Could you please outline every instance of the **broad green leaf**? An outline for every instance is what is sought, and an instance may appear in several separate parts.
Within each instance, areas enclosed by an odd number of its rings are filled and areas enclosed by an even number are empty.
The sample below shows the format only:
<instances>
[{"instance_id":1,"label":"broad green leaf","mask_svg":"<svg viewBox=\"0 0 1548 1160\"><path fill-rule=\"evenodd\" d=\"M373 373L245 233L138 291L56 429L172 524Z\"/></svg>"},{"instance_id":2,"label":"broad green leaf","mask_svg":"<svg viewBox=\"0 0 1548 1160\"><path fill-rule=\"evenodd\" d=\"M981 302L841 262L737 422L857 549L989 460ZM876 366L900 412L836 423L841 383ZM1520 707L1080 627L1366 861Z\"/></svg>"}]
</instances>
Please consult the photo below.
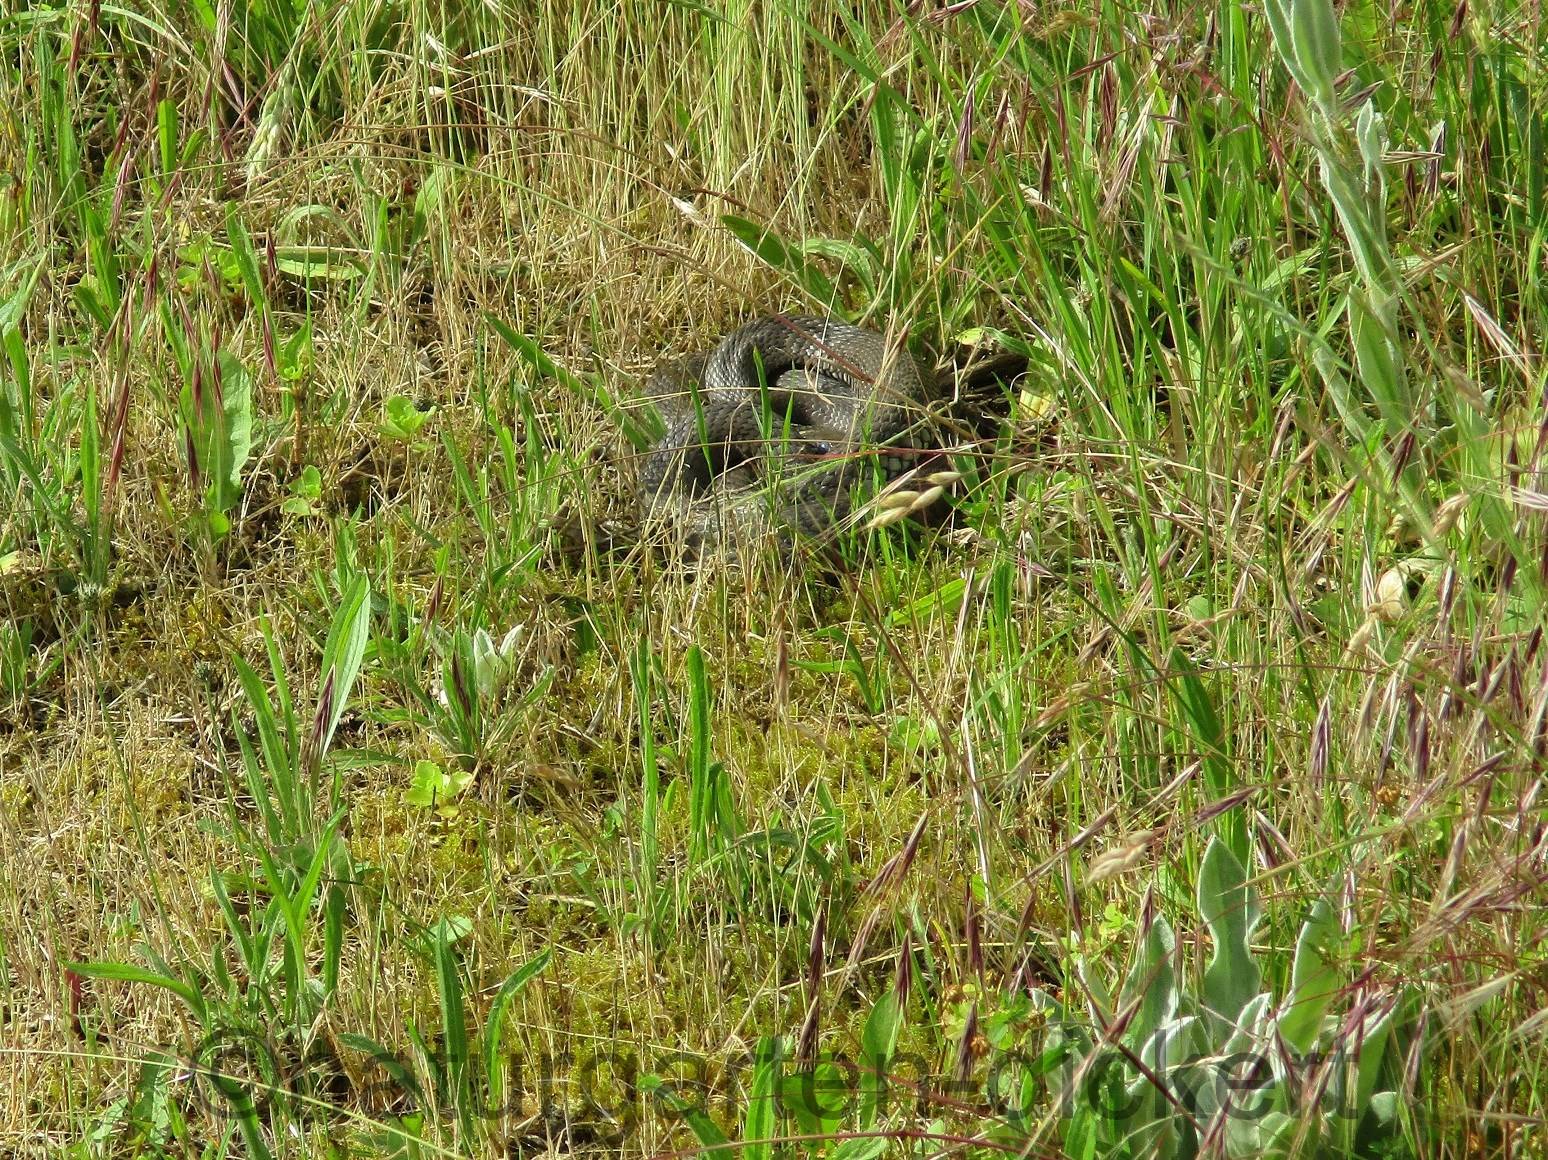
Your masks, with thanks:
<instances>
[{"instance_id":1,"label":"broad green leaf","mask_svg":"<svg viewBox=\"0 0 1548 1160\"><path fill-rule=\"evenodd\" d=\"M382 432L392 438L405 441L413 439L434 412L434 407L420 411L413 400L404 395L395 395L386 400L383 406L383 416L380 426Z\"/></svg>"},{"instance_id":2,"label":"broad green leaf","mask_svg":"<svg viewBox=\"0 0 1548 1160\"><path fill-rule=\"evenodd\" d=\"M310 752L319 760L326 753L346 706L362 662L369 633L371 611L369 581L363 573L357 573L346 590L333 620L323 652L319 689L328 688L331 682L332 697L329 715L318 735L311 741Z\"/></svg>"},{"instance_id":3,"label":"broad green leaf","mask_svg":"<svg viewBox=\"0 0 1548 1160\"><path fill-rule=\"evenodd\" d=\"M281 273L304 280L343 281L357 280L365 275L366 270L359 260L332 247L320 246L288 246L275 248L275 266Z\"/></svg>"},{"instance_id":4,"label":"broad green leaf","mask_svg":"<svg viewBox=\"0 0 1548 1160\"><path fill-rule=\"evenodd\" d=\"M1384 1126L1393 1126L1397 1124L1402 1105L1402 1094L1395 1091L1384 1091L1372 1095L1367 1105L1377 1121Z\"/></svg>"},{"instance_id":5,"label":"broad green leaf","mask_svg":"<svg viewBox=\"0 0 1548 1160\"><path fill-rule=\"evenodd\" d=\"M1333 202L1362 280L1371 288L1386 290L1390 281L1388 267L1390 261L1384 240L1384 231L1379 230L1373 219L1373 212L1381 212L1381 207L1373 206L1370 192L1361 185L1356 185L1351 174L1337 156L1326 152L1320 158L1319 172Z\"/></svg>"},{"instance_id":6,"label":"broad green leaf","mask_svg":"<svg viewBox=\"0 0 1548 1160\"><path fill-rule=\"evenodd\" d=\"M877 298L879 273L882 263L879 248L868 240L848 242L836 239L819 237L803 240L797 247L801 255L814 254L837 262L850 271L860 284L862 298L868 302Z\"/></svg>"},{"instance_id":7,"label":"broad green leaf","mask_svg":"<svg viewBox=\"0 0 1548 1160\"><path fill-rule=\"evenodd\" d=\"M223 492L220 498L220 511L228 510L236 504L240 494L241 474L252 449L252 382L244 366L223 348L217 355L220 368L224 409L224 441L219 478L222 482Z\"/></svg>"},{"instance_id":8,"label":"broad green leaf","mask_svg":"<svg viewBox=\"0 0 1548 1160\"><path fill-rule=\"evenodd\" d=\"M1257 1049L1266 1039L1271 1019L1272 993L1260 992L1245 1004L1237 1019L1237 1028L1226 1041L1222 1053L1227 1056Z\"/></svg>"},{"instance_id":9,"label":"broad green leaf","mask_svg":"<svg viewBox=\"0 0 1548 1160\"><path fill-rule=\"evenodd\" d=\"M1341 69L1342 52L1338 21L1330 0L1289 0L1291 40L1296 59L1311 85L1310 95L1325 107L1330 108L1335 98L1335 80Z\"/></svg>"},{"instance_id":10,"label":"broad green leaf","mask_svg":"<svg viewBox=\"0 0 1548 1160\"><path fill-rule=\"evenodd\" d=\"M937 750L940 745L939 727L931 717L904 714L894 721L888 732L888 742L903 752L912 754Z\"/></svg>"},{"instance_id":11,"label":"broad green leaf","mask_svg":"<svg viewBox=\"0 0 1548 1160\"><path fill-rule=\"evenodd\" d=\"M787 1073L780 1076L780 1106L792 1115L803 1134L820 1137L829 1137L840 1128L851 1094L844 1072L837 1065L822 1060L810 1071Z\"/></svg>"},{"instance_id":12,"label":"broad green leaf","mask_svg":"<svg viewBox=\"0 0 1548 1160\"><path fill-rule=\"evenodd\" d=\"M722 215L721 222L746 248L772 268L790 276L811 299L825 307L832 308L836 301L836 292L831 282L816 265L808 261L799 249L789 246L769 227L757 224L735 215Z\"/></svg>"},{"instance_id":13,"label":"broad green leaf","mask_svg":"<svg viewBox=\"0 0 1548 1160\"><path fill-rule=\"evenodd\" d=\"M531 981L547 969L552 959L552 949L545 948L508 976L502 984L492 1001L485 1023L483 1046L485 1076L493 1091L499 1088L499 1078L503 1075L504 1063L499 1052L506 1012L513 999L522 992Z\"/></svg>"},{"instance_id":14,"label":"broad green leaf","mask_svg":"<svg viewBox=\"0 0 1548 1160\"><path fill-rule=\"evenodd\" d=\"M934 616L943 617L954 616L959 609L966 590L966 580L960 576L941 583L938 588L892 610L887 615L884 623L889 630L915 624Z\"/></svg>"},{"instance_id":15,"label":"broad green leaf","mask_svg":"<svg viewBox=\"0 0 1548 1160\"><path fill-rule=\"evenodd\" d=\"M415 763L411 785L403 796L409 804L428 809L443 806L462 794L473 781L472 771L459 768L448 772L435 762L421 759Z\"/></svg>"},{"instance_id":16,"label":"broad green leaf","mask_svg":"<svg viewBox=\"0 0 1548 1160\"><path fill-rule=\"evenodd\" d=\"M873 1135L852 1137L841 1142L832 1154L832 1160L873 1160L886 1154L892 1144L892 1137L884 1132Z\"/></svg>"},{"instance_id":17,"label":"broad green leaf","mask_svg":"<svg viewBox=\"0 0 1548 1160\"><path fill-rule=\"evenodd\" d=\"M85 977L105 980L148 984L170 991L179 997L201 1021L204 1017L205 1007L204 997L196 988L177 978L130 964L110 961L66 962L66 968Z\"/></svg>"},{"instance_id":18,"label":"broad green leaf","mask_svg":"<svg viewBox=\"0 0 1548 1160\"><path fill-rule=\"evenodd\" d=\"M750 1160L771 1160L774 1155L774 1140L778 1130L778 1080L782 1058L783 1043L779 1037L770 1036L760 1039L756 1052L756 1062L748 1095L742 1133L744 1145L740 1152Z\"/></svg>"},{"instance_id":19,"label":"broad green leaf","mask_svg":"<svg viewBox=\"0 0 1548 1160\"><path fill-rule=\"evenodd\" d=\"M861 1042L860 1109L859 1123L863 1129L876 1126L879 1111L884 1110L889 1081L888 1077L903 1019L896 988L889 988L875 1003L862 1031Z\"/></svg>"},{"instance_id":20,"label":"broad green leaf","mask_svg":"<svg viewBox=\"0 0 1548 1160\"><path fill-rule=\"evenodd\" d=\"M422 1104L424 1100L424 1092L414 1074L413 1068L404 1064L395 1053L382 1044L359 1033L340 1031L338 1035L339 1041L345 1046L366 1056L371 1062L371 1068L380 1068L394 1082L398 1091Z\"/></svg>"},{"instance_id":21,"label":"broad green leaf","mask_svg":"<svg viewBox=\"0 0 1548 1160\"><path fill-rule=\"evenodd\" d=\"M1353 443L1362 444L1369 440L1372 425L1332 352L1325 345L1319 344L1312 351L1313 362L1321 376L1349 438Z\"/></svg>"},{"instance_id":22,"label":"broad green leaf","mask_svg":"<svg viewBox=\"0 0 1548 1160\"><path fill-rule=\"evenodd\" d=\"M175 102L169 98L164 98L157 103L157 135L160 169L163 177L169 176L176 167L178 159L177 141L179 134L177 107Z\"/></svg>"},{"instance_id":23,"label":"broad green leaf","mask_svg":"<svg viewBox=\"0 0 1548 1160\"><path fill-rule=\"evenodd\" d=\"M455 1110L465 1139L475 1140L472 1115L470 1059L465 1006L455 941L446 922L437 925L435 933L434 954L438 994L441 1012L442 1045L447 1076Z\"/></svg>"},{"instance_id":24,"label":"broad green leaf","mask_svg":"<svg viewBox=\"0 0 1548 1160\"><path fill-rule=\"evenodd\" d=\"M599 383L584 379L557 362L542 349L541 345L493 315L485 314L485 320L506 343L541 377L553 379L581 398L599 407L618 422L626 438L636 450L645 450L659 432L651 430L651 420L622 407L615 396Z\"/></svg>"},{"instance_id":25,"label":"broad green leaf","mask_svg":"<svg viewBox=\"0 0 1548 1160\"><path fill-rule=\"evenodd\" d=\"M730 1141L704 1110L676 1093L669 1083L654 1075L641 1076L639 1087L641 1091L653 1097L670 1111L683 1119L703 1147L707 1149L716 1149L718 1154L728 1154Z\"/></svg>"},{"instance_id":26,"label":"broad green leaf","mask_svg":"<svg viewBox=\"0 0 1548 1160\"><path fill-rule=\"evenodd\" d=\"M1403 1004L1399 1001L1366 1023L1359 1041L1359 1053L1356 1065L1356 1080L1353 1106L1359 1108L1371 1105L1391 1038L1396 1016Z\"/></svg>"},{"instance_id":27,"label":"broad green leaf","mask_svg":"<svg viewBox=\"0 0 1548 1160\"><path fill-rule=\"evenodd\" d=\"M1326 1014L1342 988L1342 978L1334 959L1342 934L1333 910L1326 899L1318 899L1300 933L1293 962L1291 990L1278 1023L1279 1034L1293 1050L1304 1055L1316 1044Z\"/></svg>"},{"instance_id":28,"label":"broad green leaf","mask_svg":"<svg viewBox=\"0 0 1548 1160\"><path fill-rule=\"evenodd\" d=\"M196 465L204 478L206 515L216 516L235 507L240 497L241 474L252 449L252 415L251 380L242 364L223 348L214 354L219 371L219 392L213 383L206 383L199 399L195 399L191 383L184 387L181 398L181 415L190 437L189 443Z\"/></svg>"},{"instance_id":29,"label":"broad green leaf","mask_svg":"<svg viewBox=\"0 0 1548 1160\"><path fill-rule=\"evenodd\" d=\"M1400 431L1409 427L1414 419L1405 373L1403 354L1391 327L1373 302L1373 297L1359 290L1351 290L1348 301L1348 313L1360 380L1391 430Z\"/></svg>"},{"instance_id":30,"label":"broad green leaf","mask_svg":"<svg viewBox=\"0 0 1548 1160\"><path fill-rule=\"evenodd\" d=\"M1200 865L1197 892L1198 910L1212 937L1213 953L1203 978L1203 996L1209 1021L1216 1026L1234 1027L1250 999L1258 992L1261 976L1249 944L1261 914L1256 894L1248 884L1242 864L1219 837L1212 837Z\"/></svg>"},{"instance_id":31,"label":"broad green leaf","mask_svg":"<svg viewBox=\"0 0 1548 1160\"><path fill-rule=\"evenodd\" d=\"M303 469L301 473L290 485L291 490L296 497L311 501L321 500L322 488L322 480L320 472L316 466L308 464Z\"/></svg>"},{"instance_id":32,"label":"broad green leaf","mask_svg":"<svg viewBox=\"0 0 1548 1160\"><path fill-rule=\"evenodd\" d=\"M1202 757L1205 785L1213 798L1223 798L1238 787L1228 737L1217 712L1212 698L1191 658L1180 648L1174 647L1169 654L1168 669L1177 679L1168 683L1175 695L1189 729ZM1239 861L1247 857L1247 834L1240 810L1232 808L1220 816L1216 823L1216 833L1227 842Z\"/></svg>"},{"instance_id":33,"label":"broad green leaf","mask_svg":"<svg viewBox=\"0 0 1548 1160\"><path fill-rule=\"evenodd\" d=\"M45 267L47 260L46 256L40 256L34 265L21 276L14 291L0 301L0 334L6 334L19 325L26 314L32 294ZM19 267L14 267L9 271L10 277L16 277Z\"/></svg>"},{"instance_id":34,"label":"broad green leaf","mask_svg":"<svg viewBox=\"0 0 1548 1160\"><path fill-rule=\"evenodd\" d=\"M227 235L230 242L235 266L246 291L249 303L256 308L265 308L266 302L262 277L255 249L248 232L233 204L228 206L226 220Z\"/></svg>"},{"instance_id":35,"label":"broad green leaf","mask_svg":"<svg viewBox=\"0 0 1548 1160\"><path fill-rule=\"evenodd\" d=\"M1136 946L1134 961L1121 993L1119 1008L1124 1010L1137 999L1141 1002L1124 1036L1125 1042L1136 1047L1150 1039L1162 1025L1175 1014L1178 1001L1174 962L1175 936L1164 916L1156 915Z\"/></svg>"}]
</instances>

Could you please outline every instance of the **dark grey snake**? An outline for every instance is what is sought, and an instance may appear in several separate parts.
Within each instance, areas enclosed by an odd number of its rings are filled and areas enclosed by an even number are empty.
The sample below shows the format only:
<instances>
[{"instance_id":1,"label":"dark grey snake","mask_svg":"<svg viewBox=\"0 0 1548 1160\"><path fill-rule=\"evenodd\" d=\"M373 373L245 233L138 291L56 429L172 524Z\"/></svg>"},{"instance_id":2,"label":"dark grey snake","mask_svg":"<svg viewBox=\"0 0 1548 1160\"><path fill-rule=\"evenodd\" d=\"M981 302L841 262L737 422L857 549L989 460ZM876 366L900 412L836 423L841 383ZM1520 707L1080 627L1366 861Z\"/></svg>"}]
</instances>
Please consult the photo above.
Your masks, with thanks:
<instances>
[{"instance_id":1,"label":"dark grey snake","mask_svg":"<svg viewBox=\"0 0 1548 1160\"><path fill-rule=\"evenodd\" d=\"M702 548L762 530L772 530L788 545L792 538L826 540L854 511L856 484L884 485L920 464L920 452L939 445L925 407L934 381L907 351L872 331L821 317L772 315L733 330L715 349L661 363L645 387L666 428L647 451L640 474L640 499L646 523L666 523L692 547Z\"/></svg>"}]
</instances>

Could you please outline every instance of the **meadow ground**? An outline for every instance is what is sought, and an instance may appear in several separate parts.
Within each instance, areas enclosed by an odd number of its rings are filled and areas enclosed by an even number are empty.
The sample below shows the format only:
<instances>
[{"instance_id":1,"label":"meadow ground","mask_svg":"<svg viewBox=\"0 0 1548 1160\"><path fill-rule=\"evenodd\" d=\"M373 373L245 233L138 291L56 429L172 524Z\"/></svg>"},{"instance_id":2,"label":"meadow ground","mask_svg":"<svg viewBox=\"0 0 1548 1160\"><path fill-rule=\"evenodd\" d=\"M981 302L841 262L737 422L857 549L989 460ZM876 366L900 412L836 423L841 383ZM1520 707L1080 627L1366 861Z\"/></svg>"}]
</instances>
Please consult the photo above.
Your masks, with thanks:
<instances>
[{"instance_id":1,"label":"meadow ground","mask_svg":"<svg viewBox=\"0 0 1548 1160\"><path fill-rule=\"evenodd\" d=\"M1301 0L1211 4L600 0L494 2L21 3L0 23L0 1153L75 1156L812 1155L833 1156L1544 1155L1544 753L1548 740L1544 303L1547 35L1528 4ZM957 482L945 526L856 530L837 569L767 551L686 571L669 538L635 539L630 488L649 417L634 401L649 366L770 311L828 312L892 332L943 365L1009 352L1027 371L950 405Z\"/></svg>"}]
</instances>

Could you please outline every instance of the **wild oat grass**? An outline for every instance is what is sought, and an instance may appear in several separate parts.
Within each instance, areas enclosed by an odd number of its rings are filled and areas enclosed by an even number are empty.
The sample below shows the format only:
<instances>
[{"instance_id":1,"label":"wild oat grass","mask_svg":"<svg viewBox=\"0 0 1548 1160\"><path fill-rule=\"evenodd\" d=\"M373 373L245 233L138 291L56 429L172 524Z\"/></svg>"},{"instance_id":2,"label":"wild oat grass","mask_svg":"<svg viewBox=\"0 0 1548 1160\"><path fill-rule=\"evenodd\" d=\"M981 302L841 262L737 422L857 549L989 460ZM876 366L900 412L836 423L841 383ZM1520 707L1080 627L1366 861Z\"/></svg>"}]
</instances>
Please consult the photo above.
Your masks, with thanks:
<instances>
[{"instance_id":1,"label":"wild oat grass","mask_svg":"<svg viewBox=\"0 0 1548 1160\"><path fill-rule=\"evenodd\" d=\"M23 5L0 16L0 988L0 1152L29 1156L405 1156L736 1151L838 1155L1533 1155L1543 1151L1544 591L1544 30L1509 4L911 5L827 3L168 3ZM860 531L839 569L770 554L686 570L673 543L636 540L631 488L649 366L770 310L829 311L900 335L943 364L1008 350L1027 370L943 407L961 480L948 525ZM1188 1094L1162 1041L1208 1032L1211 1053L1251 1048L1280 1105L1257 1137ZM1336 1125L1307 1108L1346 1082L1387 1111ZM1156 1111L1122 1115L1067 1079L1107 1075ZM854 1100L824 1111L800 1087L833 1080Z\"/></svg>"}]
</instances>

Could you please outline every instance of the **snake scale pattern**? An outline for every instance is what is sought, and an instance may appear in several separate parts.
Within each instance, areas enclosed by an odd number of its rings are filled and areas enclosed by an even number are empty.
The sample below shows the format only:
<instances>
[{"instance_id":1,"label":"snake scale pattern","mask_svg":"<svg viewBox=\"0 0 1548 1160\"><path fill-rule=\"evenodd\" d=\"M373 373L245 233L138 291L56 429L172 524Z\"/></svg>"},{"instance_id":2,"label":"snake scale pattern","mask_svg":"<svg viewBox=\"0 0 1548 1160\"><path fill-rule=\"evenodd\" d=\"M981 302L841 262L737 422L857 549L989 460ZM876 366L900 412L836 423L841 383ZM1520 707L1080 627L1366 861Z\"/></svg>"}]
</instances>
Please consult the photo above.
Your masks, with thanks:
<instances>
[{"instance_id":1,"label":"snake scale pattern","mask_svg":"<svg viewBox=\"0 0 1548 1160\"><path fill-rule=\"evenodd\" d=\"M828 539L853 512L858 485L883 486L915 467L923 451L939 446L926 410L933 380L907 350L872 331L823 317L771 315L739 327L712 350L662 362L645 386L666 430L646 452L640 473L639 496L645 522L669 526L692 549L729 544L749 535L771 530L785 543Z\"/></svg>"}]
</instances>

